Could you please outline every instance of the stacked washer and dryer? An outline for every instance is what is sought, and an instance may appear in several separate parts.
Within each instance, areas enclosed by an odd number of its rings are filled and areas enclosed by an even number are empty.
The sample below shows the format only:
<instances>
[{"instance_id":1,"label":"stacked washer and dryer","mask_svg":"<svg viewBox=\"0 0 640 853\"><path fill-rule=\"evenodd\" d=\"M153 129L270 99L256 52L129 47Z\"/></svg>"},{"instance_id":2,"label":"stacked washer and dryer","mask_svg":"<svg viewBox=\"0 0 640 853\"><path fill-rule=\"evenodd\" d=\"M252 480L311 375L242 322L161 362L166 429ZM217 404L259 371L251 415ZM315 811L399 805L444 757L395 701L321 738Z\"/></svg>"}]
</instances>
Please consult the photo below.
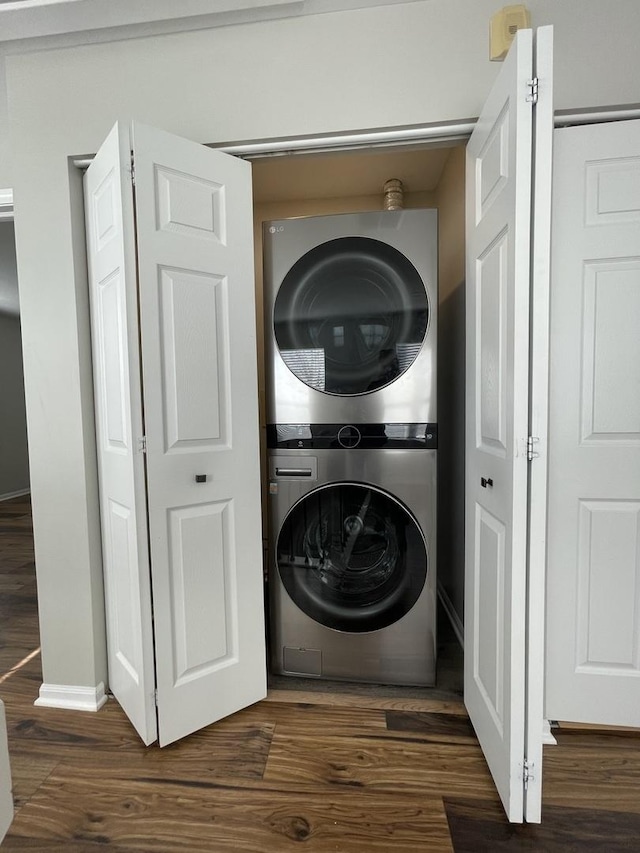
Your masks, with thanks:
<instances>
[{"instance_id":1,"label":"stacked washer and dryer","mask_svg":"<svg viewBox=\"0 0 640 853\"><path fill-rule=\"evenodd\" d=\"M417 209L289 219L264 223L269 538L270 658L273 673L322 678L411 685L433 685L436 671L437 267L437 211Z\"/></svg>"}]
</instances>

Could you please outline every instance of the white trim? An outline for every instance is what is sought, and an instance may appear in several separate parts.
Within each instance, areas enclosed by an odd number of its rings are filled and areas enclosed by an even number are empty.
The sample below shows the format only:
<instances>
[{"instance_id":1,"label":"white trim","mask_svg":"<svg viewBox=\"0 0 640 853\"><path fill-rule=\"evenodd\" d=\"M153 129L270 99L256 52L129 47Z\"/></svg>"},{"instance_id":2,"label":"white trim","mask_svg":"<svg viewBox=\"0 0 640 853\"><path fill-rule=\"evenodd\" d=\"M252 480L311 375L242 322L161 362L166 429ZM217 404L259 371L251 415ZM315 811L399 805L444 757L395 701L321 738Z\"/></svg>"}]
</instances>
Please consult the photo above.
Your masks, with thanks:
<instances>
[{"instance_id":1,"label":"white trim","mask_svg":"<svg viewBox=\"0 0 640 853\"><path fill-rule=\"evenodd\" d=\"M557 745L557 741L552 733L551 726L551 721L543 717L542 726L542 741L543 745Z\"/></svg>"},{"instance_id":2,"label":"white trim","mask_svg":"<svg viewBox=\"0 0 640 853\"><path fill-rule=\"evenodd\" d=\"M34 705L43 707L96 712L107 702L104 683L100 682L95 688L82 686L47 684L43 683L39 690L39 698L35 700Z\"/></svg>"},{"instance_id":3,"label":"white trim","mask_svg":"<svg viewBox=\"0 0 640 853\"><path fill-rule=\"evenodd\" d=\"M248 142L238 142L214 146L224 152L249 159L254 157L281 156L299 153L309 154L327 151L340 151L393 146L404 146L409 144L440 143L466 142L475 127L475 120L465 120L448 123L412 126L386 129L358 131L346 134L326 134L318 136L304 136L285 139L271 139Z\"/></svg>"},{"instance_id":4,"label":"white trim","mask_svg":"<svg viewBox=\"0 0 640 853\"><path fill-rule=\"evenodd\" d=\"M27 489L19 490L7 493L0 494L0 502L6 501L15 498L30 494L30 490L28 487Z\"/></svg>"},{"instance_id":5,"label":"white trim","mask_svg":"<svg viewBox=\"0 0 640 853\"><path fill-rule=\"evenodd\" d=\"M384 130L366 130L345 134L328 134L317 136L304 136L288 138L277 138L240 142L233 142L206 146L246 159L297 154L310 154L328 151L336 152L384 147L443 143L449 145L467 140L475 125L475 121L467 120L443 124L400 127ZM87 169L94 157L73 159L73 164L76 168Z\"/></svg>"},{"instance_id":6,"label":"white trim","mask_svg":"<svg viewBox=\"0 0 640 853\"><path fill-rule=\"evenodd\" d=\"M450 621L457 639L462 649L464 650L464 626L462 621L457 613L449 596L442 584L438 583L437 592L441 603Z\"/></svg>"},{"instance_id":7,"label":"white trim","mask_svg":"<svg viewBox=\"0 0 640 853\"><path fill-rule=\"evenodd\" d=\"M476 126L476 119L466 119L447 123L399 127L384 129L355 131L347 134L330 134L268 139L207 145L218 150L247 159L298 154L308 154L390 147L430 145L450 145L460 142L466 142ZM591 111L587 109L568 113L557 113L554 117L554 127L563 127L567 125L584 124L640 118L640 108ZM73 164L76 168L87 169L94 157L73 159Z\"/></svg>"}]
</instances>

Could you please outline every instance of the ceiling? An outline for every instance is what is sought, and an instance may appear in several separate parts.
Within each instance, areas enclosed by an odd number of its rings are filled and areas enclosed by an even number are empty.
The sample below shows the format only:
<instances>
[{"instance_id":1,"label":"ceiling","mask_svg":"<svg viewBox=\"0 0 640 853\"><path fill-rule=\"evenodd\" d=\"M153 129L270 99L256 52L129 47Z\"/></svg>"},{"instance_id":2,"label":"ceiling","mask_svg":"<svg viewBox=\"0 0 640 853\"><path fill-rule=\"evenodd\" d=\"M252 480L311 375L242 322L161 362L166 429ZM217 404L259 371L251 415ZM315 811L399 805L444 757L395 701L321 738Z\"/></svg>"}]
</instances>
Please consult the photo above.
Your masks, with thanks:
<instances>
[{"instance_id":1,"label":"ceiling","mask_svg":"<svg viewBox=\"0 0 640 853\"><path fill-rule=\"evenodd\" d=\"M391 178L400 178L406 192L433 191L437 186L445 163L450 153L450 147L425 147L418 150L378 150L324 154L271 157L255 160L253 164L254 199L258 202L329 198L353 196L382 195L384 183Z\"/></svg>"}]
</instances>

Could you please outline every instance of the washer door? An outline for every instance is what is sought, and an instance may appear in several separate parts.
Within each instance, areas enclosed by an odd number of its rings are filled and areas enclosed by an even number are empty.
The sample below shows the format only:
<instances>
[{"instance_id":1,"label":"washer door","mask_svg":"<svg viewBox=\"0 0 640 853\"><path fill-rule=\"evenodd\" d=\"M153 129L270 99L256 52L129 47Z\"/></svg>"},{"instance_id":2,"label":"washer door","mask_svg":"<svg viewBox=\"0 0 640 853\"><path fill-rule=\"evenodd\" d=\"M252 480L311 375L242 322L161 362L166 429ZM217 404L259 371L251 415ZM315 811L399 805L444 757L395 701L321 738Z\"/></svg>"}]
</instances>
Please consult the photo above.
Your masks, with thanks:
<instances>
[{"instance_id":1,"label":"washer door","mask_svg":"<svg viewBox=\"0 0 640 853\"><path fill-rule=\"evenodd\" d=\"M292 599L302 611L320 624L345 632L363 632L381 629L399 620L414 606L423 588L427 574L427 557L424 539L416 521L402 504L388 494L370 486L352 483L341 483L323 487L307 494L291 509L284 522L277 543L277 564L282 583Z\"/></svg>"},{"instance_id":2,"label":"washer door","mask_svg":"<svg viewBox=\"0 0 640 853\"><path fill-rule=\"evenodd\" d=\"M418 355L427 332L429 309L425 287L416 269L402 253L382 241L360 237L346 237L329 241L314 248L297 261L284 278L277 295L274 307L274 335L282 358L292 372L307 385L319 391L339 395L356 395L372 391L390 384L408 368Z\"/></svg>"}]
</instances>

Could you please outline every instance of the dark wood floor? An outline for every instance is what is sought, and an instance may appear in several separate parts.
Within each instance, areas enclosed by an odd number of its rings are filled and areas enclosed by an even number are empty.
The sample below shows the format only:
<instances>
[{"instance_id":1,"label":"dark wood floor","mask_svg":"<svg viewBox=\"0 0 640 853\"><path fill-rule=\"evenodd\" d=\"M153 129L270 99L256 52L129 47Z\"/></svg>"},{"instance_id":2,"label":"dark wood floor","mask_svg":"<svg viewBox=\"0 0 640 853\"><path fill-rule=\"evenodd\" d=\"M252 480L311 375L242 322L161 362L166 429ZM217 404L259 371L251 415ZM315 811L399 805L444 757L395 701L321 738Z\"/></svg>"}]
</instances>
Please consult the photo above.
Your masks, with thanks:
<instances>
[{"instance_id":1,"label":"dark wood floor","mask_svg":"<svg viewBox=\"0 0 640 853\"><path fill-rule=\"evenodd\" d=\"M637 732L587 730L563 726L558 733L559 746L546 748L543 825L510 826L506 821L462 703L425 690L423 698L360 693L273 690L267 700L163 750L143 747L114 700L96 715L33 707L41 680L30 508L27 498L0 502L0 695L6 706L17 816L1 850L52 853L151 851L158 853L194 851L273 853L304 850L314 853L376 853L538 851L549 853L572 851L640 851L640 738Z\"/></svg>"}]
</instances>

